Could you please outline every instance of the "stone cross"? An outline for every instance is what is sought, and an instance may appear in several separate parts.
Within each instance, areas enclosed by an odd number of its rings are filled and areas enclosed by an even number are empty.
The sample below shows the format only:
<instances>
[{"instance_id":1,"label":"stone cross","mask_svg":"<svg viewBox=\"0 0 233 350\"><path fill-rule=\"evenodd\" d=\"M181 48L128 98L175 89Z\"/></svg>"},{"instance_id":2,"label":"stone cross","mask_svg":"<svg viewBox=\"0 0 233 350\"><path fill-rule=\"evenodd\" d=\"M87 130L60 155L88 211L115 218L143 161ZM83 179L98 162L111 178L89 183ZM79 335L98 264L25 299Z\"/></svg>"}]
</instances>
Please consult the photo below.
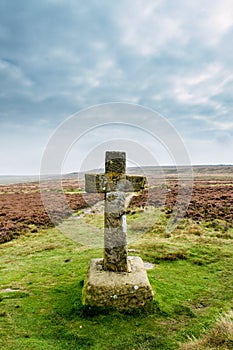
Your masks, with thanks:
<instances>
[{"instance_id":1,"label":"stone cross","mask_svg":"<svg viewBox=\"0 0 233 350\"><path fill-rule=\"evenodd\" d=\"M110 152L106 152L105 161L105 174L85 174L85 191L91 193L105 193L104 231L104 270L118 272L130 272L130 268L127 255L127 237L126 226L125 203L125 192L137 192L144 188L147 179L144 176L126 175L126 156L125 152L112 151Z\"/></svg>"}]
</instances>

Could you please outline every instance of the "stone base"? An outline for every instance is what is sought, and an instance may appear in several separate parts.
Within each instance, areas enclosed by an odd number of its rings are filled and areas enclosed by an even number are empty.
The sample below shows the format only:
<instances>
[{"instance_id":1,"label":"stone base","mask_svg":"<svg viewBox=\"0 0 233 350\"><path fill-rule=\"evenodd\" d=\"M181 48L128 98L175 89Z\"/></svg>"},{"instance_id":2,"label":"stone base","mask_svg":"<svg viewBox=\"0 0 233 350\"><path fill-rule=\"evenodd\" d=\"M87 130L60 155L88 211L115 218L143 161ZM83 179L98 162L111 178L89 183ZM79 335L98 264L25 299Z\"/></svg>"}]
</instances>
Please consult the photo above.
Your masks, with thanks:
<instances>
[{"instance_id":1,"label":"stone base","mask_svg":"<svg viewBox=\"0 0 233 350\"><path fill-rule=\"evenodd\" d=\"M106 307L115 308L121 310L127 310L144 307L149 302L153 300L153 294L142 259L139 257L134 257L132 256L127 258L131 267L131 272L121 272L121 273L103 270L103 259L92 259L88 271L85 281L82 293L82 301L84 306L97 307Z\"/></svg>"}]
</instances>

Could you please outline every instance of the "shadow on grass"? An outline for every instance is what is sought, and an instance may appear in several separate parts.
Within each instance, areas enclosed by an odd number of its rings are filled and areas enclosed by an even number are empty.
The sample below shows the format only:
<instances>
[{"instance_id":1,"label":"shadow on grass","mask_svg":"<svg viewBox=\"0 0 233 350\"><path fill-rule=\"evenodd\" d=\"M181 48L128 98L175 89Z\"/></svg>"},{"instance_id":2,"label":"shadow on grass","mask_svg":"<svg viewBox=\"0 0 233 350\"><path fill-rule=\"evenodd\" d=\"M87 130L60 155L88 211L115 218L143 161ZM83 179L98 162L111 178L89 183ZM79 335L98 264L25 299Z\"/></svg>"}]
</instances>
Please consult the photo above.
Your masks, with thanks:
<instances>
[{"instance_id":1,"label":"shadow on grass","mask_svg":"<svg viewBox=\"0 0 233 350\"><path fill-rule=\"evenodd\" d=\"M168 338L167 333L167 324L160 324L161 317L164 317L163 313L159 307L158 302L154 301L145 308L126 311L119 311L115 309L107 307L88 307L82 305L81 300L83 281L72 284L54 288L52 291L53 298L53 320L59 327L56 331L56 336L60 341L69 343L70 349L74 346L79 349L101 349L100 343L103 349L113 349L118 350L133 349L138 350L143 349L167 349L171 350L176 348L175 342ZM82 324L82 332L80 332L79 324ZM153 327L148 326L153 322Z\"/></svg>"}]
</instances>

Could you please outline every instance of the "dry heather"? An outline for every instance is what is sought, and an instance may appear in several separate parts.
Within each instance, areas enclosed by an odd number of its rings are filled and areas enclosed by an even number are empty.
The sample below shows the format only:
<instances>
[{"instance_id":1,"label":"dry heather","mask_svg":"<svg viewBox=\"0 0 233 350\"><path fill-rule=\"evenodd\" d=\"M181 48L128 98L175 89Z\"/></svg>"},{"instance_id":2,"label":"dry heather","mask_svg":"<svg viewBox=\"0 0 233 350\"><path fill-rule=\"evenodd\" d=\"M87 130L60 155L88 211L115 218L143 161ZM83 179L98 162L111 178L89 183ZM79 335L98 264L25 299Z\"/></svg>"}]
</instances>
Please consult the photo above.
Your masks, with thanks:
<instances>
[{"instance_id":1,"label":"dry heather","mask_svg":"<svg viewBox=\"0 0 233 350\"><path fill-rule=\"evenodd\" d=\"M219 319L211 330L207 332L199 339L193 339L189 341L189 342L185 344L181 344L179 350L224 350L233 349L233 311L229 311L228 313L219 318Z\"/></svg>"}]
</instances>

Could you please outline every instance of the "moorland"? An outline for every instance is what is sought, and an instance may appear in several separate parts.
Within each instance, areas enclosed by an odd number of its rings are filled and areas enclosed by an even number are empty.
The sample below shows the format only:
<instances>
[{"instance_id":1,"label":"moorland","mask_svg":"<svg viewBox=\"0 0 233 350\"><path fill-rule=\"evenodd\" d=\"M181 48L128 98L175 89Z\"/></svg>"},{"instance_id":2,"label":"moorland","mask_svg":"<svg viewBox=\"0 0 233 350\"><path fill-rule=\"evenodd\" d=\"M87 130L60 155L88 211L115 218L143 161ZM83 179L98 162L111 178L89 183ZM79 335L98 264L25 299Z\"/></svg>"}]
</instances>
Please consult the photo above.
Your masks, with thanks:
<instances>
[{"instance_id":1,"label":"moorland","mask_svg":"<svg viewBox=\"0 0 233 350\"><path fill-rule=\"evenodd\" d=\"M103 229L103 212L96 209L96 204L103 200L103 195L84 194L84 182L75 173L62 178L63 193L71 211L57 199L56 179L50 180L47 190L53 203L53 222L44 207L41 197L39 181L13 181L0 185L0 347L6 349L114 349L118 350L177 349L233 349L233 272L233 166L221 166L199 166L193 167L194 178L189 180L193 188L189 206L185 214L178 218L173 230L167 231L168 223L172 216L179 190L179 179L176 169L169 167L163 169L164 181L160 182L159 176L153 168L144 169L149 179L147 188L141 193L132 197L127 208L127 217L129 241L129 255L139 255L153 266L147 273L155 294L152 310L139 310L133 313L121 313L107 310L100 312L83 308L81 301L82 284L91 258L103 256L101 244L88 244L92 236ZM71 214L77 218L76 225L81 226L87 243L71 240L59 230L59 224L68 219ZM99 229L91 231L90 227Z\"/></svg>"}]
</instances>

